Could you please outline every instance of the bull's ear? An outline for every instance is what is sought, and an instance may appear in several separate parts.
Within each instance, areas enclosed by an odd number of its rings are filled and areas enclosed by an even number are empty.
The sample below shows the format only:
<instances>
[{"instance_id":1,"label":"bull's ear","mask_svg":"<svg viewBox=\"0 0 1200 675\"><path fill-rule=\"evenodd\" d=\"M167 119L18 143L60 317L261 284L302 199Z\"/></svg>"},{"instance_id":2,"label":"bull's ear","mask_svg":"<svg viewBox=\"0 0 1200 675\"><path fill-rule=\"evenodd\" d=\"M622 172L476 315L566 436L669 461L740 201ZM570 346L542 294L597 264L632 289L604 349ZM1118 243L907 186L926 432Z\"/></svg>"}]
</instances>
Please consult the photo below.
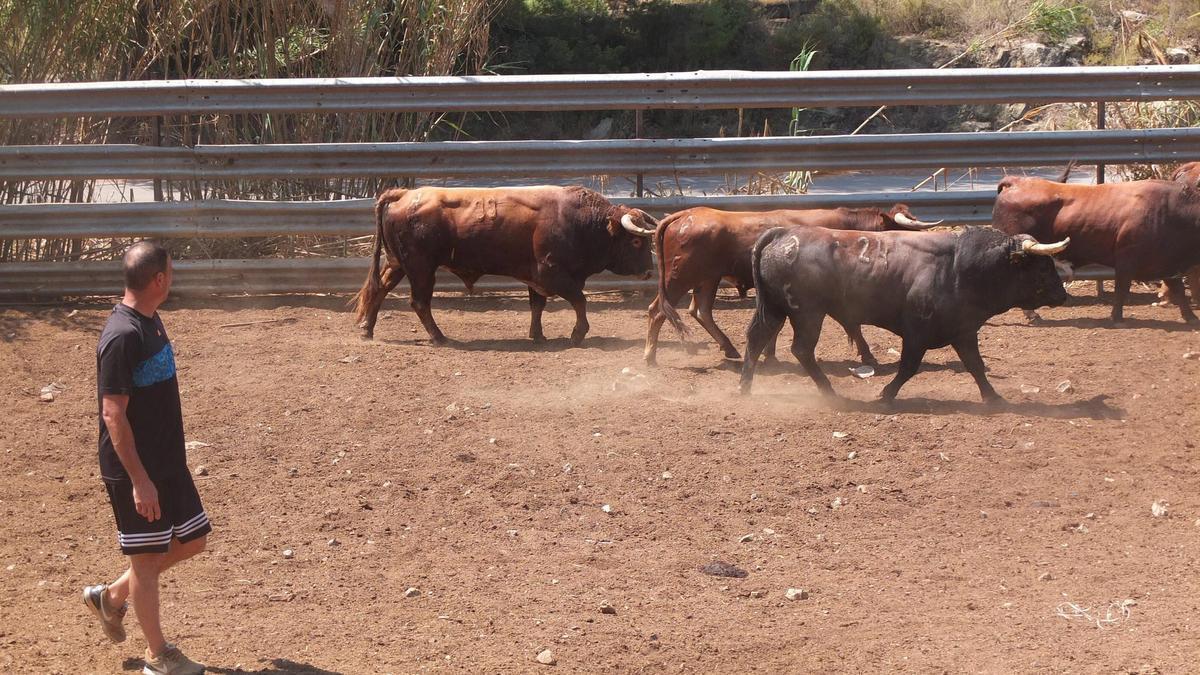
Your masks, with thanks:
<instances>
[{"instance_id":1,"label":"bull's ear","mask_svg":"<svg viewBox=\"0 0 1200 675\"><path fill-rule=\"evenodd\" d=\"M607 221L607 229L611 237L617 237L624 228L623 227L617 218L610 216Z\"/></svg>"}]
</instances>

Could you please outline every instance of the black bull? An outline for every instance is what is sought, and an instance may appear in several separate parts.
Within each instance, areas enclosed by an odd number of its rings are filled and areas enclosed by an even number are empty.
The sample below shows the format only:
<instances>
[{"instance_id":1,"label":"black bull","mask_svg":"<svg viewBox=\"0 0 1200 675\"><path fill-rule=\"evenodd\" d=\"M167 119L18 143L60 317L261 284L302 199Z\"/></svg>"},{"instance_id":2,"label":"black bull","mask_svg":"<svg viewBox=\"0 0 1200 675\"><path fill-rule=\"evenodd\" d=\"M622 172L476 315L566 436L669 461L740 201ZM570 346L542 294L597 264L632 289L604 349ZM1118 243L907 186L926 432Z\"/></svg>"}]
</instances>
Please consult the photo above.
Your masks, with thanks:
<instances>
[{"instance_id":1,"label":"black bull","mask_svg":"<svg viewBox=\"0 0 1200 675\"><path fill-rule=\"evenodd\" d=\"M987 380L978 345L978 331L987 320L1014 307L1028 309L1062 304L1068 298L1050 256L1066 247L1066 243L1041 245L1027 235L1009 236L989 228L968 228L960 232L921 233L891 232L872 233L835 231L818 228L775 228L764 233L753 246L752 269L757 290L757 308L747 332L747 344L741 377L741 393L749 393L760 353L778 334L786 318L791 322L795 336L792 352L823 394L834 394L829 381L820 369L813 354L826 314L844 327L862 324L877 325L902 337L902 350L897 376L881 391L881 400L892 402L903 384L916 374L927 350L951 345L975 380L985 402L1002 400Z\"/></svg>"}]
</instances>

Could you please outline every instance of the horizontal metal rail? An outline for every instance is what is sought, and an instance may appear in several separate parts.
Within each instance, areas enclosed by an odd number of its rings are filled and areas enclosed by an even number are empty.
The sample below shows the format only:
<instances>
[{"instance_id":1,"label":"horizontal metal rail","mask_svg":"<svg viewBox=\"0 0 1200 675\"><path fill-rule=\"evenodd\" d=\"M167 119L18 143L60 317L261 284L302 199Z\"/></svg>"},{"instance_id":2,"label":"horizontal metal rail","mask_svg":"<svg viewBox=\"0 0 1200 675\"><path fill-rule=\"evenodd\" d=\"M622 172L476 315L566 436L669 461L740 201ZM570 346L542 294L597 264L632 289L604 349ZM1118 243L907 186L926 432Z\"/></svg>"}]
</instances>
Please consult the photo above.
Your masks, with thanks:
<instances>
[{"instance_id":1,"label":"horizontal metal rail","mask_svg":"<svg viewBox=\"0 0 1200 675\"><path fill-rule=\"evenodd\" d=\"M371 266L368 258L310 258L305 259L199 260L184 260L173 263L172 295L187 296L221 294L338 293L358 292ZM119 295L123 288L120 261L99 262L0 264L0 298L17 299L74 296ZM587 291L655 289L655 282L603 272L588 280ZM507 277L485 276L473 285L476 291L526 290L527 286ZM438 271L437 291L462 291L466 288L459 279L448 272Z\"/></svg>"},{"instance_id":2,"label":"horizontal metal rail","mask_svg":"<svg viewBox=\"0 0 1200 675\"><path fill-rule=\"evenodd\" d=\"M710 71L640 74L222 80L187 80L0 85L0 117L135 116L227 113L516 111L551 110L710 109L907 105L960 105L1086 101L1136 101L1200 99L1200 65L1171 66L935 69L807 72Z\"/></svg>"},{"instance_id":3,"label":"horizontal metal rail","mask_svg":"<svg viewBox=\"0 0 1200 675\"><path fill-rule=\"evenodd\" d=\"M374 233L373 199L295 202L220 200L180 202L0 205L0 239L123 237L253 237L295 235L360 236ZM701 205L724 210L761 211L775 209L890 207L897 202L907 203L921 220L944 220L951 225L989 223L995 190L961 192L866 193L842 194L697 196L684 195L665 198L611 198L613 202L644 209L655 216Z\"/></svg>"},{"instance_id":4,"label":"horizontal metal rail","mask_svg":"<svg viewBox=\"0 0 1200 675\"><path fill-rule=\"evenodd\" d=\"M893 169L929 167L1046 166L1074 160L1079 163L1180 162L1200 156L1200 127L1138 130L951 133L800 137L604 140L598 141L484 141L478 142L219 145L190 148L123 145L0 146L0 180L119 178L157 178L180 180L345 178L378 177L480 177L746 173L807 169L834 170L858 168Z\"/></svg>"},{"instance_id":5,"label":"horizontal metal rail","mask_svg":"<svg viewBox=\"0 0 1200 675\"><path fill-rule=\"evenodd\" d=\"M173 294L181 296L247 294L322 293L351 293L360 290L369 268L369 260L365 258L281 259L179 261L174 264ZM71 263L20 263L0 264L0 298L7 301L82 296L119 295L122 291L122 279L119 261ZM602 273L589 278L587 291L628 290L655 291L656 281ZM474 285L476 291L523 291L527 286L507 277L485 276ZM1112 269L1087 267L1075 270L1074 280L1101 280L1114 278ZM461 281L447 272L439 271L437 291L464 291Z\"/></svg>"}]
</instances>

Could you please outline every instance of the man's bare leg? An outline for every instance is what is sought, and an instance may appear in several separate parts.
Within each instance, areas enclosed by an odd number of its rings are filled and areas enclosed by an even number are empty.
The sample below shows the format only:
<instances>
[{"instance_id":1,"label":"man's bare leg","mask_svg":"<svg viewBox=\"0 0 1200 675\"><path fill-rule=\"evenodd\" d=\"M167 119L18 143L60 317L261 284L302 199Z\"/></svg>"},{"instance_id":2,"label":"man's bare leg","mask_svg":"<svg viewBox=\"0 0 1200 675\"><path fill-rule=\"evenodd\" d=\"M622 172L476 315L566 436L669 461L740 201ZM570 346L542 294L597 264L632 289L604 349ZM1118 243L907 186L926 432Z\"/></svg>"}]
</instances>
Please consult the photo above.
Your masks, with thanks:
<instances>
[{"instance_id":1,"label":"man's bare leg","mask_svg":"<svg viewBox=\"0 0 1200 675\"><path fill-rule=\"evenodd\" d=\"M197 555L205 549L207 536L205 536L182 544L173 538L170 543L168 551L164 554L158 554L160 558L160 574L175 565ZM126 602L130 594L129 582L133 567L129 567L116 581L109 585L105 602L110 607L119 607Z\"/></svg>"},{"instance_id":2,"label":"man's bare leg","mask_svg":"<svg viewBox=\"0 0 1200 675\"><path fill-rule=\"evenodd\" d=\"M129 555L130 567L108 588L106 602L109 607L119 607L131 597L135 612L151 653L157 655L163 652L166 642L162 632L159 605L159 587L160 575L169 568L203 551L206 544L206 536L184 543L172 538L167 553Z\"/></svg>"}]
</instances>

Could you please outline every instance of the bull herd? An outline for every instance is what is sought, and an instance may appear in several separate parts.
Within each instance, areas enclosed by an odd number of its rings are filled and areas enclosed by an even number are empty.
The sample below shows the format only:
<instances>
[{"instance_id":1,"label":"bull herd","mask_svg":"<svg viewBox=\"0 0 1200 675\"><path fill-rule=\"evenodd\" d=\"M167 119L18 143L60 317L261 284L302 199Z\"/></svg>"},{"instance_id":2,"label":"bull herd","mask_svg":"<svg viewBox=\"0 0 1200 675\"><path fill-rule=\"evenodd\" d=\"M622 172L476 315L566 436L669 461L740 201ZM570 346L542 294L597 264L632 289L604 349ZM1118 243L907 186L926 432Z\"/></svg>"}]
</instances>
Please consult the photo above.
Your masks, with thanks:
<instances>
[{"instance_id":1,"label":"bull herd","mask_svg":"<svg viewBox=\"0 0 1200 675\"><path fill-rule=\"evenodd\" d=\"M548 296L562 296L577 313L570 344L580 346L588 330L584 286L588 277L604 270L650 278L657 262L658 294L650 306L644 360L653 366L662 323L669 322L686 340L691 332L674 306L691 291L690 313L732 360L742 355L713 319L712 308L721 281L733 283L742 295L756 288L756 308L748 329L739 389L748 394L760 356L773 360L776 339L786 319L793 331L792 353L823 394L833 390L813 355L825 317L832 317L850 337L864 363L877 363L859 328L865 324L881 327L903 338L897 373L880 394L889 403L920 367L926 350L952 346L988 403L1002 400L988 382L978 345L978 331L989 318L1017 307L1028 311L1062 304L1068 298L1059 274L1070 275L1072 266L1098 264L1115 268L1114 323L1120 323L1132 280L1161 280L1186 322L1196 322L1179 277L1200 263L1200 162L1182 166L1173 179L1086 185L1026 177L1008 177L999 182L991 227L934 228L899 203L889 210L849 208L734 212L695 207L656 220L643 211L614 204L584 187L450 188L393 189L381 194L376 203L375 249L366 281L356 297L356 318L365 338L371 338L383 299L406 276L411 287L411 305L435 345L448 342L430 312L436 271L445 267L470 287L484 274L511 276L528 286L531 315L529 338L544 341L541 319Z\"/></svg>"}]
</instances>

